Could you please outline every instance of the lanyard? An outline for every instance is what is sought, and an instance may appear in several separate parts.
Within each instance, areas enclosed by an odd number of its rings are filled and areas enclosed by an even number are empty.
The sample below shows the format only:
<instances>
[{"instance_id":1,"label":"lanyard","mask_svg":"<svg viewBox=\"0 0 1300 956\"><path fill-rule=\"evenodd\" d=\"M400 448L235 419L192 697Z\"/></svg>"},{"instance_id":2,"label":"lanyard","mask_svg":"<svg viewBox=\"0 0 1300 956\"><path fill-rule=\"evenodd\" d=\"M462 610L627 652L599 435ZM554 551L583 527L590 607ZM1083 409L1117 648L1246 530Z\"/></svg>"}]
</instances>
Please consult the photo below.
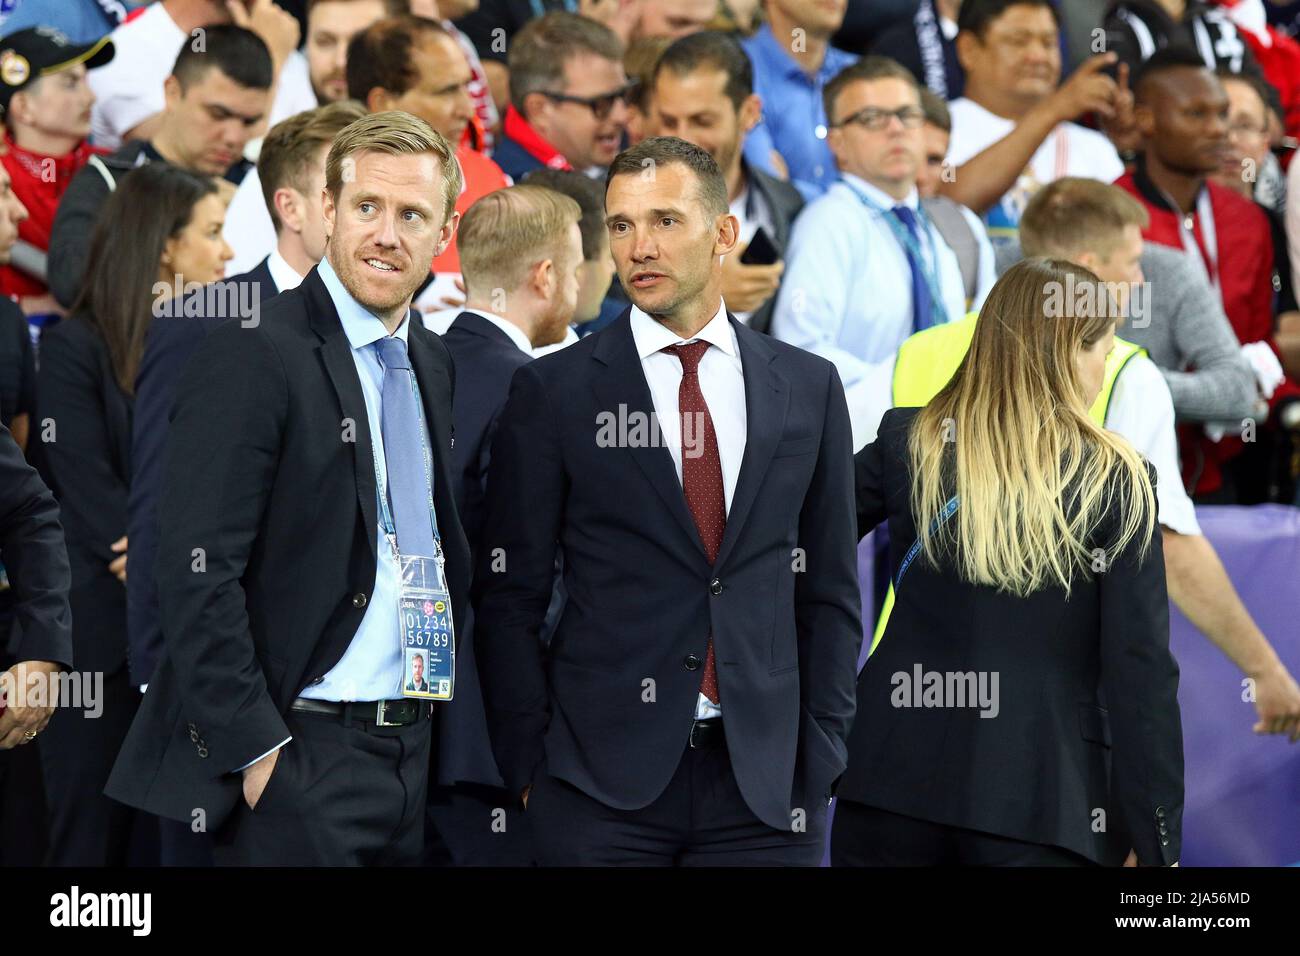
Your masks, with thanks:
<instances>
[{"instance_id":1,"label":"lanyard","mask_svg":"<svg viewBox=\"0 0 1300 956\"><path fill-rule=\"evenodd\" d=\"M420 437L422 456L426 474L426 486L428 490L428 503L432 532L439 557L442 553L439 529L433 517L435 513L432 490L431 459L426 439L426 428L413 373L410 373L411 388L420 418ZM372 438L372 456L375 472L378 504L385 534L389 536L396 542L396 533L395 524L389 507L385 473L380 464L375 447L375 443ZM398 549L395 545L393 549L396 556Z\"/></svg>"},{"instance_id":2,"label":"lanyard","mask_svg":"<svg viewBox=\"0 0 1300 956\"><path fill-rule=\"evenodd\" d=\"M942 35L932 0L925 0L920 5L914 18L914 22L919 52L922 63L923 81L933 92L945 100L949 99Z\"/></svg>"},{"instance_id":3,"label":"lanyard","mask_svg":"<svg viewBox=\"0 0 1300 956\"><path fill-rule=\"evenodd\" d=\"M932 521L925 537L932 536L955 513L959 506L959 498L955 495L946 502L944 507ZM904 557L894 583L895 592L897 591L905 573L922 548L922 540L919 536Z\"/></svg>"},{"instance_id":4,"label":"lanyard","mask_svg":"<svg viewBox=\"0 0 1300 956\"><path fill-rule=\"evenodd\" d=\"M842 179L862 204L882 217L900 245L910 253L920 269L930 293L933 325L947 324L948 318L935 272L912 231L889 210L874 202L847 179ZM930 245L933 263L937 265L938 251L933 236L931 222L919 202L915 211L920 231Z\"/></svg>"},{"instance_id":5,"label":"lanyard","mask_svg":"<svg viewBox=\"0 0 1300 956\"><path fill-rule=\"evenodd\" d=\"M1162 190L1161 195L1174 213L1181 242L1186 253L1201 265L1214 292L1221 297L1218 263L1217 233L1208 185L1202 187L1197 199L1195 215L1201 226L1204 251L1198 243L1193 229L1186 224L1188 218L1170 196Z\"/></svg>"}]
</instances>

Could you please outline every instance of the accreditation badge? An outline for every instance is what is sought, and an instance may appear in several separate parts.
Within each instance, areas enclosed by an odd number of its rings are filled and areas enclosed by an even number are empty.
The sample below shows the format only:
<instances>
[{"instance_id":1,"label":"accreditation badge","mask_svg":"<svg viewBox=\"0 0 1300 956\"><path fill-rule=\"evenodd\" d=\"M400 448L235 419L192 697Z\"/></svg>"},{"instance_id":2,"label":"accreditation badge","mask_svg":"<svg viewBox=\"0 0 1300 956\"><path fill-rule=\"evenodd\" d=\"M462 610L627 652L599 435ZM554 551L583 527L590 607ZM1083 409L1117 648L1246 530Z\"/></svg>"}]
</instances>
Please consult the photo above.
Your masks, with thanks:
<instances>
[{"instance_id":1,"label":"accreditation badge","mask_svg":"<svg viewBox=\"0 0 1300 956\"><path fill-rule=\"evenodd\" d=\"M398 559L400 588L398 596L401 646L403 653L403 697L443 701L452 700L454 690L455 664L455 644L451 604L441 558L401 554Z\"/></svg>"}]
</instances>

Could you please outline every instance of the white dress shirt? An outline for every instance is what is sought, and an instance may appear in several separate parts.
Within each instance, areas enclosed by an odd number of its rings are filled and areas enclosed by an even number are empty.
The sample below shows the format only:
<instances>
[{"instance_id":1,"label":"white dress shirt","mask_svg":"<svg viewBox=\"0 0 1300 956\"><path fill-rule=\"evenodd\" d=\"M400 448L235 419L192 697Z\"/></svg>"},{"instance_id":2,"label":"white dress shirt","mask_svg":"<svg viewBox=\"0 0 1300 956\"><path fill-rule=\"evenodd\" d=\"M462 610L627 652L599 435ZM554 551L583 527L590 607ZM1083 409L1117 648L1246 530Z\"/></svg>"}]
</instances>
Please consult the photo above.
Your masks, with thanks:
<instances>
[{"instance_id":1,"label":"white dress shirt","mask_svg":"<svg viewBox=\"0 0 1300 956\"><path fill-rule=\"evenodd\" d=\"M707 341L712 347L706 350L698 365L700 387L714 427L722 471L725 506L729 514L745 449L747 436L747 414L742 363L736 335L728 320L725 304L720 303L717 313L692 339L685 340L634 305L631 310L631 331L651 395L661 438L673 460L678 480L682 480L682 439L678 395L683 373L681 362L676 355L663 351L666 347L694 341ZM722 710L701 693L697 699L696 720L721 716Z\"/></svg>"},{"instance_id":2,"label":"white dress shirt","mask_svg":"<svg viewBox=\"0 0 1300 956\"><path fill-rule=\"evenodd\" d=\"M795 220L787 250L785 274L773 314L772 335L828 359L836 366L846 390L889 361L914 330L911 272L907 254L884 217L892 213L869 209L854 192L853 186L884 211L901 204L915 211L920 203L915 189L901 202L854 175L846 173L822 195L807 205ZM931 222L920 247L936 277L947 322L963 318L967 310L964 282L956 255ZM937 306L933 313L936 324L941 320Z\"/></svg>"},{"instance_id":3,"label":"white dress shirt","mask_svg":"<svg viewBox=\"0 0 1300 956\"><path fill-rule=\"evenodd\" d=\"M267 263L277 294L298 287L304 278L287 262L277 249L273 249L267 258Z\"/></svg>"}]
</instances>

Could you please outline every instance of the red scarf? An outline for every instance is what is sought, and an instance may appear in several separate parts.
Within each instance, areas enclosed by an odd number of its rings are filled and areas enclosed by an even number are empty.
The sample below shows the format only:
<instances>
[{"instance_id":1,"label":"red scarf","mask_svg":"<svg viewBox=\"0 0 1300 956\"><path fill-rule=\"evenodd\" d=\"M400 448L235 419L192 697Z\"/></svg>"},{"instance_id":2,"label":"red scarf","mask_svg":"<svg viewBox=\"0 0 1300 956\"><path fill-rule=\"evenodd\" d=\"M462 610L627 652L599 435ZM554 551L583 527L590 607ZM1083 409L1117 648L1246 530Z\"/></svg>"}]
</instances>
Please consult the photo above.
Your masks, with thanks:
<instances>
[{"instance_id":1,"label":"red scarf","mask_svg":"<svg viewBox=\"0 0 1300 956\"><path fill-rule=\"evenodd\" d=\"M503 123L503 134L512 140L528 153L548 168L569 171L573 170L566 157L562 154L534 129L528 122L511 104L507 110Z\"/></svg>"}]
</instances>

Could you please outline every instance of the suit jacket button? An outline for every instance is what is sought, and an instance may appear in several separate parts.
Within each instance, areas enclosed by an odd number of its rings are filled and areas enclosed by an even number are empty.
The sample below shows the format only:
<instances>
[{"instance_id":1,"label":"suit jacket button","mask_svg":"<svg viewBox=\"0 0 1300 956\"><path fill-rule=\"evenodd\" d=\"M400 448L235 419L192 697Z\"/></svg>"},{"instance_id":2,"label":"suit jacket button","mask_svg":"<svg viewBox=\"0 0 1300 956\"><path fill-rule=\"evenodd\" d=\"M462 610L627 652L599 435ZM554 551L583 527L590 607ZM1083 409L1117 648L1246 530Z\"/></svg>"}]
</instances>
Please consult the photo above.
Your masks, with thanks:
<instances>
[{"instance_id":1,"label":"suit jacket button","mask_svg":"<svg viewBox=\"0 0 1300 956\"><path fill-rule=\"evenodd\" d=\"M1167 813L1166 808L1162 806L1158 806L1155 811L1155 815L1158 819L1162 819L1166 817Z\"/></svg>"},{"instance_id":2,"label":"suit jacket button","mask_svg":"<svg viewBox=\"0 0 1300 956\"><path fill-rule=\"evenodd\" d=\"M694 655L688 655L684 661L685 669L692 671L696 670L700 667L701 663L700 659Z\"/></svg>"},{"instance_id":3,"label":"suit jacket button","mask_svg":"<svg viewBox=\"0 0 1300 956\"><path fill-rule=\"evenodd\" d=\"M309 686L315 686L323 683L323 676L312 679L309 683Z\"/></svg>"},{"instance_id":4,"label":"suit jacket button","mask_svg":"<svg viewBox=\"0 0 1300 956\"><path fill-rule=\"evenodd\" d=\"M1161 846L1169 846L1170 840L1166 837L1162 837L1160 841Z\"/></svg>"},{"instance_id":5,"label":"suit jacket button","mask_svg":"<svg viewBox=\"0 0 1300 956\"><path fill-rule=\"evenodd\" d=\"M352 602L353 606L357 608L364 608L367 603L367 597L365 593L358 593L353 597Z\"/></svg>"},{"instance_id":6,"label":"suit jacket button","mask_svg":"<svg viewBox=\"0 0 1300 956\"><path fill-rule=\"evenodd\" d=\"M199 736L196 730L191 729L189 735L192 742L197 743L199 740Z\"/></svg>"},{"instance_id":7,"label":"suit jacket button","mask_svg":"<svg viewBox=\"0 0 1300 956\"><path fill-rule=\"evenodd\" d=\"M719 579L714 578L710 583L709 588L711 594L716 596L723 593L723 586Z\"/></svg>"},{"instance_id":8,"label":"suit jacket button","mask_svg":"<svg viewBox=\"0 0 1300 956\"><path fill-rule=\"evenodd\" d=\"M200 746L198 749L198 756L201 758L207 758L209 754L208 750L204 747Z\"/></svg>"}]
</instances>

